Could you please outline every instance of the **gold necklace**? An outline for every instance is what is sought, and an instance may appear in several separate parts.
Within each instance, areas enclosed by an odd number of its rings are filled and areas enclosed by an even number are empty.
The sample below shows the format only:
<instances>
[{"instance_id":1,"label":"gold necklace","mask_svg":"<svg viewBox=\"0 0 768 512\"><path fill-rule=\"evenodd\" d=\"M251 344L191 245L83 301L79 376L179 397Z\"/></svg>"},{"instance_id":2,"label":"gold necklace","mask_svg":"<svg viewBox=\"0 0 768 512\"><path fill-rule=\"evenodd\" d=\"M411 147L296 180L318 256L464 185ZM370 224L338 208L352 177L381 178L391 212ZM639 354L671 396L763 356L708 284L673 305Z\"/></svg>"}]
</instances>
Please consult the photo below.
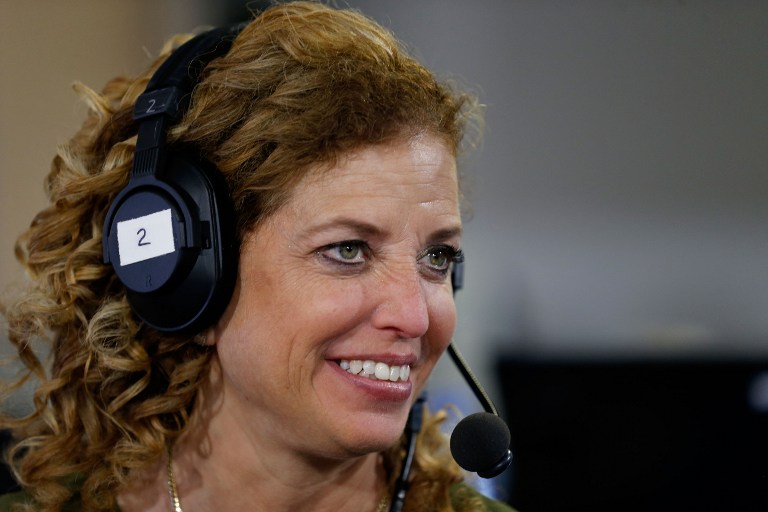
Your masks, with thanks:
<instances>
[{"instance_id":1,"label":"gold necklace","mask_svg":"<svg viewBox=\"0 0 768 512\"><path fill-rule=\"evenodd\" d=\"M183 512L180 501L172 467L172 447L169 443L167 450L168 454L167 470L168 482L168 488L171 500L172 510L174 512Z\"/></svg>"},{"instance_id":2,"label":"gold necklace","mask_svg":"<svg viewBox=\"0 0 768 512\"><path fill-rule=\"evenodd\" d=\"M183 512L181 505L177 487L172 466L172 447L169 443L167 450L168 459L167 466L167 480L172 509L172 512ZM376 512L387 512L389 505L389 496L385 493L377 507Z\"/></svg>"}]
</instances>

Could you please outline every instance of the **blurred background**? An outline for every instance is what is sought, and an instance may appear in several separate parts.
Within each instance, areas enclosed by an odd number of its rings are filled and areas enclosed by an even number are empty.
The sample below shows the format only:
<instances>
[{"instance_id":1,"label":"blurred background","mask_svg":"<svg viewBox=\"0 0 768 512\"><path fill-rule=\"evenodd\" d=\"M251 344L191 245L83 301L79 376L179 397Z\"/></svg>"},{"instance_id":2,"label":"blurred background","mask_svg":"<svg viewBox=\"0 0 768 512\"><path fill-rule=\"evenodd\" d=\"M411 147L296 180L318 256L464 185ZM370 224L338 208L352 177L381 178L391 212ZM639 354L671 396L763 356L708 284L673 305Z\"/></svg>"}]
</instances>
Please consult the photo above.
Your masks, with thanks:
<instances>
[{"instance_id":1,"label":"blurred background","mask_svg":"<svg viewBox=\"0 0 768 512\"><path fill-rule=\"evenodd\" d=\"M573 510L768 510L768 118L768 3L761 1L654 1L351 0L337 4L354 6L394 31L418 58L441 76L459 80L487 105L484 144L464 161L470 180L471 217L466 218L464 246L467 257L465 289L457 296L459 315L456 342L499 405L512 430L514 466L504 477L477 485L527 512ZM13 255L12 242L44 203L42 184L57 143L67 140L82 120L84 111L70 87L77 79L97 90L113 75L137 73L150 63L168 35L244 19L249 15L243 1L0 0L0 238L0 286L6 289L24 281ZM448 360L432 378L432 403L456 403L465 414L479 407Z\"/></svg>"}]
</instances>

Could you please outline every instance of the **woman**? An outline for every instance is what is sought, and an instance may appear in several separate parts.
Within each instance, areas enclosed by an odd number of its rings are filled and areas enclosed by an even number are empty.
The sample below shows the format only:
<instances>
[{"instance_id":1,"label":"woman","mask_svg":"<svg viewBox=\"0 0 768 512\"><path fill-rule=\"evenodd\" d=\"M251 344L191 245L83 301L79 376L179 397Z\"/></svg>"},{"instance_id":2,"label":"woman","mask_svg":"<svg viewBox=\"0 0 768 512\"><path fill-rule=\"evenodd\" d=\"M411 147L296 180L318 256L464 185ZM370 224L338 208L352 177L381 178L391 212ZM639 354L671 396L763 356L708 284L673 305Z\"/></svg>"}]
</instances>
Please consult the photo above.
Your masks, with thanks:
<instances>
[{"instance_id":1,"label":"woman","mask_svg":"<svg viewBox=\"0 0 768 512\"><path fill-rule=\"evenodd\" d=\"M168 333L141 322L126 286L117 277L111 238L112 209L130 178L137 144L134 105L161 61L137 79L115 78L100 95L79 87L92 111L79 133L58 153L47 182L51 206L39 214L17 244L17 253L35 281L33 289L5 309L10 338L30 373L38 380L33 412L26 418L2 420L15 436L8 458L24 490L0 501L5 510L14 503L32 510L200 511L205 510L389 510L404 456L403 432L411 408L453 332L456 319L449 271L460 258L461 227L456 157L473 104L468 97L454 93L403 52L389 33L357 13L301 2L271 7L241 30L227 52L204 65L181 121L167 132L169 143L205 157L225 180L235 210L234 235L239 254L235 285L210 325ZM403 510L508 510L460 484L461 474L446 452L439 429L443 411L424 418ZM29 345L34 339L49 334L54 362L47 373ZM172 303L154 309L171 316Z\"/></svg>"}]
</instances>

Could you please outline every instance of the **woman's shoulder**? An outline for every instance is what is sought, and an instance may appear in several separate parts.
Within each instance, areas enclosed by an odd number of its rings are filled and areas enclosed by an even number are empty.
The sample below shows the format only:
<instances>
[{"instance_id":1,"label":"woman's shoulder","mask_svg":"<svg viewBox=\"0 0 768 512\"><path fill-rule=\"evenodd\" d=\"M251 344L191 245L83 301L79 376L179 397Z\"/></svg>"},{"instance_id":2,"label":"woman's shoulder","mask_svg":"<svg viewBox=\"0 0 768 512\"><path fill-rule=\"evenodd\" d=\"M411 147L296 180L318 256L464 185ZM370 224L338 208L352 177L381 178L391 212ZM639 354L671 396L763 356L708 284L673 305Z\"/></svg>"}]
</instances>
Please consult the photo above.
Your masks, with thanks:
<instances>
[{"instance_id":1,"label":"woman's shoulder","mask_svg":"<svg viewBox=\"0 0 768 512\"><path fill-rule=\"evenodd\" d=\"M31 500L27 494L23 491L16 491L0 495L0 512L4 512L13 510L13 505L30 504Z\"/></svg>"},{"instance_id":2,"label":"woman's shoulder","mask_svg":"<svg viewBox=\"0 0 768 512\"><path fill-rule=\"evenodd\" d=\"M33 504L33 500L25 491L21 490L20 491L10 492L6 494L0 495L0 512L12 512L15 505ZM78 512L82 510L80 497L79 493L75 493L71 499L61 508L61 512Z\"/></svg>"},{"instance_id":3,"label":"woman's shoulder","mask_svg":"<svg viewBox=\"0 0 768 512\"><path fill-rule=\"evenodd\" d=\"M482 494L465 483L455 485L451 489L451 495L455 510L467 510L466 507L462 507L461 504L471 500L479 499L484 504L486 512L515 512L515 510L508 505L500 501L489 498Z\"/></svg>"}]
</instances>

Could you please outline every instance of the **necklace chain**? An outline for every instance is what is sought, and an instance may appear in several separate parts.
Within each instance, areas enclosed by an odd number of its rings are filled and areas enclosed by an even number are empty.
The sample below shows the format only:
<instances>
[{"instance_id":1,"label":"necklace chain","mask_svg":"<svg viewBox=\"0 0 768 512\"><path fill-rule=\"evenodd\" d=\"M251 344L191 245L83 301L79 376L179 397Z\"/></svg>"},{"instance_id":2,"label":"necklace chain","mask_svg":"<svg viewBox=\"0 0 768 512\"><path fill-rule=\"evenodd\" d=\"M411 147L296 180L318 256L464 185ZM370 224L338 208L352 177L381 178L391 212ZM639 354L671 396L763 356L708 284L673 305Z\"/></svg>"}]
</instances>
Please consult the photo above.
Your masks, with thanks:
<instances>
[{"instance_id":1,"label":"necklace chain","mask_svg":"<svg viewBox=\"0 0 768 512\"><path fill-rule=\"evenodd\" d=\"M180 502L176 482L174 476L172 465L172 447L169 443L167 450L168 454L167 470L168 482L168 488L173 512L183 512Z\"/></svg>"},{"instance_id":2,"label":"necklace chain","mask_svg":"<svg viewBox=\"0 0 768 512\"><path fill-rule=\"evenodd\" d=\"M168 489L172 508L172 512L183 512L181 505L177 487L172 466L172 447L169 443L167 450L168 457L167 468L167 477ZM389 505L389 497L385 494L379 503L376 512L386 512Z\"/></svg>"}]
</instances>

